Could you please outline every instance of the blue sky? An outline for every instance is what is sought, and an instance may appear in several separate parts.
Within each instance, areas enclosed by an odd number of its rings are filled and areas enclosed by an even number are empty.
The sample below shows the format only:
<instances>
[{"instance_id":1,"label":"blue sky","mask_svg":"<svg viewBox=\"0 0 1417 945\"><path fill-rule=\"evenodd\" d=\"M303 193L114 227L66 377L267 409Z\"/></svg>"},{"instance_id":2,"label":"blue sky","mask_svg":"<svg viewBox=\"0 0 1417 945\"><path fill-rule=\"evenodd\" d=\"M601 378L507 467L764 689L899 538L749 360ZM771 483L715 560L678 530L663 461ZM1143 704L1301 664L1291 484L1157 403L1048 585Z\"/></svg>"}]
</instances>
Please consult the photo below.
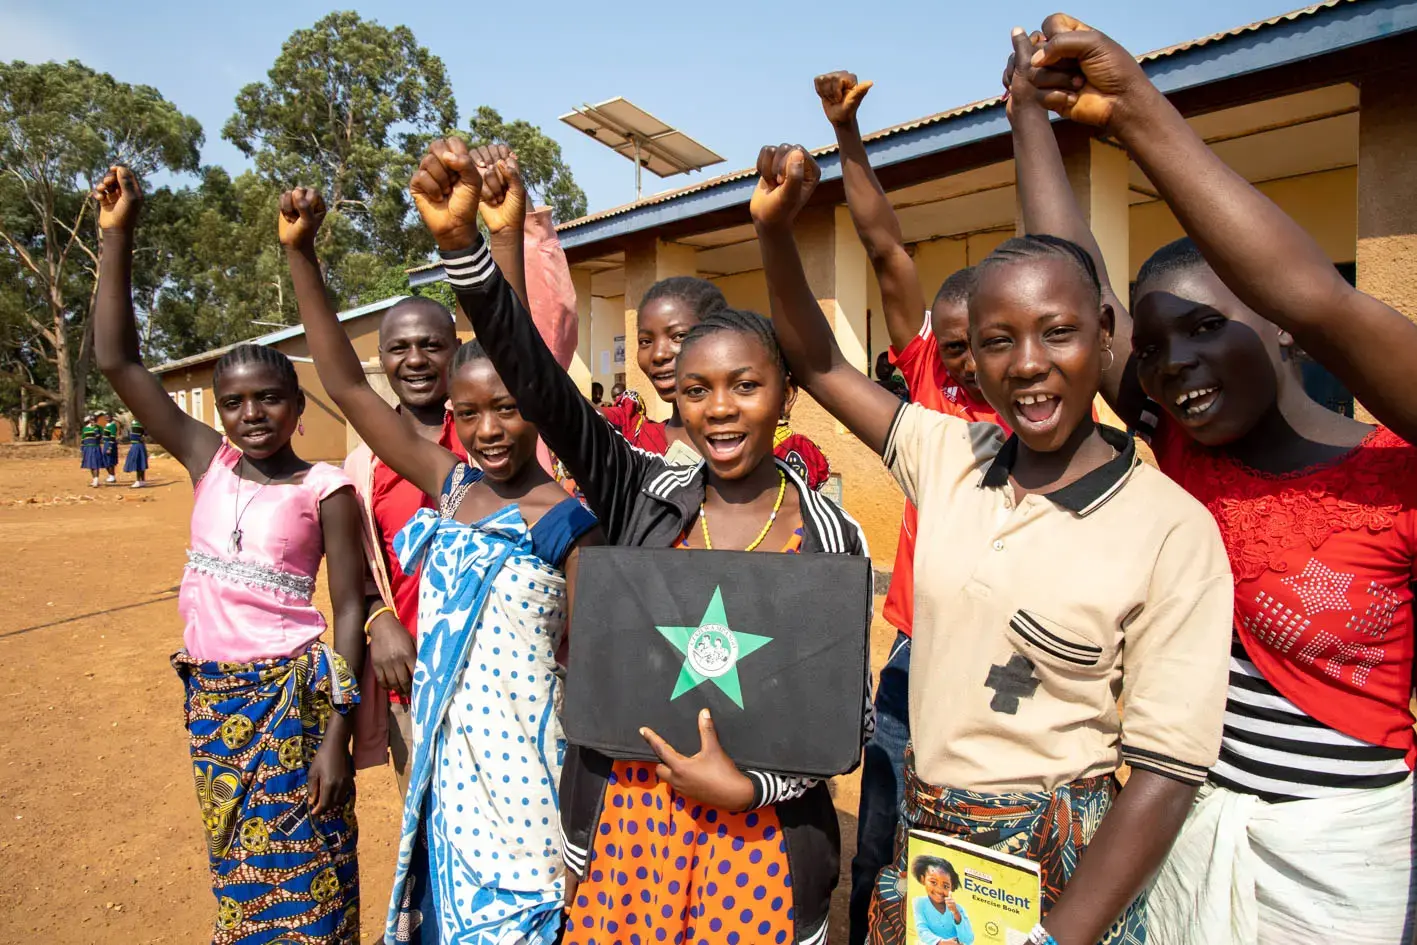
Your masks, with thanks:
<instances>
[{"instance_id":1,"label":"blue sky","mask_svg":"<svg viewBox=\"0 0 1417 945\"><path fill-rule=\"evenodd\" d=\"M698 175L661 179L645 174L645 194L689 184L708 175L751 165L761 144L793 141L815 147L832 141L810 79L821 72L844 67L876 82L862 110L863 129L885 127L997 93L1013 24L1035 28L1059 0L898 2L823 0L810 4L766 4L759 2L664 3L630 12L627 5L562 2L417 5L384 1L359 4L359 13L387 25L404 24L445 62L463 118L481 103L538 124L559 142L594 211L626 202L634 198L633 165L558 121L573 105L624 96L722 154L727 161ZM240 170L245 159L219 135L242 85L263 79L287 35L341 6L324 2L252 0L224 3L160 0L121 5L73 0L0 0L0 60L79 59L126 82L150 84L202 123L206 136L202 160ZM1080 0L1065 8L1139 53L1284 12L1300 0ZM516 20L518 9L533 19Z\"/></svg>"}]
</instances>

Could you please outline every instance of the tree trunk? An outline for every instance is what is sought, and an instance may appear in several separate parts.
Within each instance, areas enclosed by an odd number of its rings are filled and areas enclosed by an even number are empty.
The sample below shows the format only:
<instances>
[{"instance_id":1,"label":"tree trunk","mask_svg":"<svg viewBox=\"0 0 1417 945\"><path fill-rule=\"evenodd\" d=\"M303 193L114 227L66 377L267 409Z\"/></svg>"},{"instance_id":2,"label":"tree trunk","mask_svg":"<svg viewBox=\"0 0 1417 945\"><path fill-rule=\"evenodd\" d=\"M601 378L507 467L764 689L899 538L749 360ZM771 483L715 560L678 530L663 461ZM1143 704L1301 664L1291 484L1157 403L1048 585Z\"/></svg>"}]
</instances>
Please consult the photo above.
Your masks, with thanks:
<instances>
[{"instance_id":1,"label":"tree trunk","mask_svg":"<svg viewBox=\"0 0 1417 945\"><path fill-rule=\"evenodd\" d=\"M63 314L63 303L58 286L51 282L49 297L54 335L55 368L57 375L63 426L62 443L71 446L78 445L81 430L83 409L86 392L82 383L76 384L68 335Z\"/></svg>"},{"instance_id":2,"label":"tree trunk","mask_svg":"<svg viewBox=\"0 0 1417 945\"><path fill-rule=\"evenodd\" d=\"M19 420L17 426L17 440L23 442L29 439L29 390L22 386L19 392L20 402Z\"/></svg>"}]
</instances>

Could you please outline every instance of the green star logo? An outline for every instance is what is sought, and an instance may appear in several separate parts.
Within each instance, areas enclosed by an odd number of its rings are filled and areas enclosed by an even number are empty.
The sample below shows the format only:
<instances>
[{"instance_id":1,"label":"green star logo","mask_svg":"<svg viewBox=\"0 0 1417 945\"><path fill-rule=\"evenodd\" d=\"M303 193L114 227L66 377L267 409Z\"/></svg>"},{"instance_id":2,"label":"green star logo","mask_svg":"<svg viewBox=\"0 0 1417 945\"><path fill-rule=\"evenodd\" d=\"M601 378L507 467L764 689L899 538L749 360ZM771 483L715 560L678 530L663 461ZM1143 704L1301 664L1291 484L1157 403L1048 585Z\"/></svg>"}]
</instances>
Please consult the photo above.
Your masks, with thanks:
<instances>
[{"instance_id":1,"label":"green star logo","mask_svg":"<svg viewBox=\"0 0 1417 945\"><path fill-rule=\"evenodd\" d=\"M716 587L711 600L698 626L656 626L657 631L685 656L671 701L690 691L706 681L711 681L741 709L743 705L740 679L737 670L738 661L769 643L774 638L730 630L723 604L721 587Z\"/></svg>"}]
</instances>

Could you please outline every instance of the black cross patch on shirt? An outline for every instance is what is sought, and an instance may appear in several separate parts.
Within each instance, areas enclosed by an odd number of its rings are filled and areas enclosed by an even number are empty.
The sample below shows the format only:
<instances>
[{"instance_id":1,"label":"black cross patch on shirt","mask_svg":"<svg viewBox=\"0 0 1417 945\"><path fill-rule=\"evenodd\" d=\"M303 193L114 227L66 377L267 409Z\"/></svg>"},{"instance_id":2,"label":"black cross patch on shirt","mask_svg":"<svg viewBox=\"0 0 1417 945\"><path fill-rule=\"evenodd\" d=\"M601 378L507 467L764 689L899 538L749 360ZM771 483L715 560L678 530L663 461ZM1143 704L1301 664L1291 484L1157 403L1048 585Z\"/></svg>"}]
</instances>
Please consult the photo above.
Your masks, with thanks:
<instances>
[{"instance_id":1,"label":"black cross patch on shirt","mask_svg":"<svg viewBox=\"0 0 1417 945\"><path fill-rule=\"evenodd\" d=\"M985 685L996 691L989 705L994 711L1006 714L1017 714L1020 699L1032 697L1041 681L1035 676L1033 663L1021 655L1015 653L1005 665L991 665Z\"/></svg>"}]
</instances>

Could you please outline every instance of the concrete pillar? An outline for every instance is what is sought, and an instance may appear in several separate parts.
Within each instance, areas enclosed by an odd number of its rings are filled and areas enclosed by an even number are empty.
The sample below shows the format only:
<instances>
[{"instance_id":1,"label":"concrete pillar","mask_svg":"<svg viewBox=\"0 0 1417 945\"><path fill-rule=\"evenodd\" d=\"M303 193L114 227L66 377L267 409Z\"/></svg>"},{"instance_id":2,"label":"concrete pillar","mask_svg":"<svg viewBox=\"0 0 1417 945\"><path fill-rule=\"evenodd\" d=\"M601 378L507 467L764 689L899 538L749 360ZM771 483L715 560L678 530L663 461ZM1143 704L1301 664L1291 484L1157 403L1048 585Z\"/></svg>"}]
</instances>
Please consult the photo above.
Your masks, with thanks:
<instances>
[{"instance_id":1,"label":"concrete pillar","mask_svg":"<svg viewBox=\"0 0 1417 945\"><path fill-rule=\"evenodd\" d=\"M585 396L590 397L593 324L592 308L591 271L574 268L570 270L574 290L576 294L578 330L577 337L577 348L568 369L570 375ZM605 393L608 398L608 388Z\"/></svg>"},{"instance_id":2,"label":"concrete pillar","mask_svg":"<svg viewBox=\"0 0 1417 945\"><path fill-rule=\"evenodd\" d=\"M1358 218L1356 263L1357 287L1417 320L1417 175L1412 172L1417 163L1417 104L1405 82L1378 81L1375 77L1363 83L1360 95L1357 203ZM1360 404L1354 404L1357 418L1372 423L1372 415Z\"/></svg>"},{"instance_id":3,"label":"concrete pillar","mask_svg":"<svg viewBox=\"0 0 1417 945\"><path fill-rule=\"evenodd\" d=\"M1073 192L1099 246L1113 287L1125 303L1127 294L1130 246L1129 209L1129 158L1121 149L1092 137L1088 137L1064 147L1064 163ZM1126 426L1099 395L1095 404L1098 415L1103 423L1122 429ZM1125 359L1125 352L1116 351L1116 358Z\"/></svg>"},{"instance_id":4,"label":"concrete pillar","mask_svg":"<svg viewBox=\"0 0 1417 945\"><path fill-rule=\"evenodd\" d=\"M668 419L673 409L659 399L648 379L639 369L635 355L636 345L638 308L640 300L655 282L673 276L697 276L694 246L661 242L651 234L647 234L626 248L624 308L625 362L626 386L640 392L647 405L649 417L656 420Z\"/></svg>"}]
</instances>

